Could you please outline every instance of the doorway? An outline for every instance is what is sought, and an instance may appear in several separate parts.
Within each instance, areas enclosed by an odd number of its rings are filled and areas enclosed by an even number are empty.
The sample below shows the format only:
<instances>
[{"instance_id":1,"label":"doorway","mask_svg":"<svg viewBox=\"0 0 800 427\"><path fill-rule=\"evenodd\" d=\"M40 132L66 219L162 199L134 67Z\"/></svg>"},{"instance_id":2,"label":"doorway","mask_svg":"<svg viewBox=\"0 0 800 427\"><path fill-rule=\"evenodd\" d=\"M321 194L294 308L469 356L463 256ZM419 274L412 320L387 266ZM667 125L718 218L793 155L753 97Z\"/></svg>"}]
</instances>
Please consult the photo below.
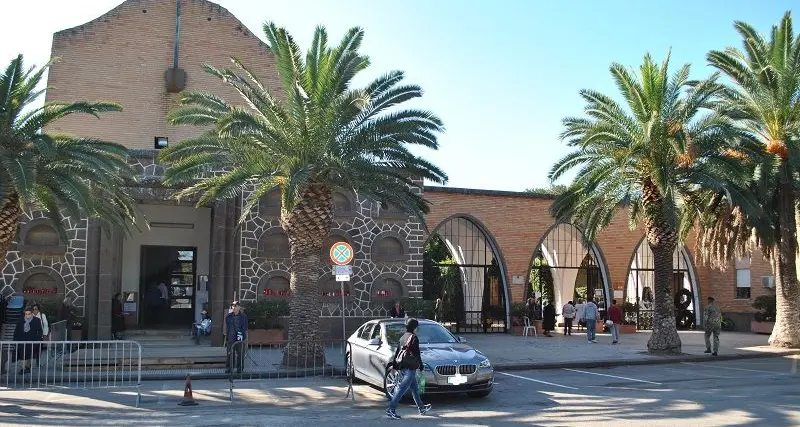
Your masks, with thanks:
<instances>
[{"instance_id":1,"label":"doorway","mask_svg":"<svg viewBox=\"0 0 800 427\"><path fill-rule=\"evenodd\" d=\"M195 288L197 247L162 246L141 245L140 285L141 305L144 309L139 323L145 327L189 327L194 318Z\"/></svg>"}]
</instances>

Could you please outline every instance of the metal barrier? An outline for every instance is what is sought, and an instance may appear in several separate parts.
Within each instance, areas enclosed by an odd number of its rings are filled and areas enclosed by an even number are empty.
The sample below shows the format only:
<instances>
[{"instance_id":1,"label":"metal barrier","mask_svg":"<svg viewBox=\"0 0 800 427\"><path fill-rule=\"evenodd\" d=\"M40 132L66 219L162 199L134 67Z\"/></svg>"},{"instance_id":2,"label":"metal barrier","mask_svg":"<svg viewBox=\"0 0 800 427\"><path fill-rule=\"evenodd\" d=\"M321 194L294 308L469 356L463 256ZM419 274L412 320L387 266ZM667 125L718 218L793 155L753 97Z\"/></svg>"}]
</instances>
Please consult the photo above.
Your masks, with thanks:
<instances>
[{"instance_id":1,"label":"metal barrier","mask_svg":"<svg viewBox=\"0 0 800 427\"><path fill-rule=\"evenodd\" d=\"M141 377L142 349L137 341L83 341L79 342L61 341L0 341L0 389L87 389L136 388L136 407L139 407L141 400Z\"/></svg>"},{"instance_id":2,"label":"metal barrier","mask_svg":"<svg viewBox=\"0 0 800 427\"><path fill-rule=\"evenodd\" d=\"M348 383L348 398L352 392L352 372L347 355L350 350L350 344L342 340L323 340L303 341L285 341L269 344L255 344L247 342L235 342L227 350L226 372L229 372L230 394L230 402L234 397L234 381L260 379L317 377L344 378Z\"/></svg>"},{"instance_id":3,"label":"metal barrier","mask_svg":"<svg viewBox=\"0 0 800 427\"><path fill-rule=\"evenodd\" d=\"M70 331L68 327L68 320L63 320L56 322L49 325L50 341L69 341L70 335L69 337Z\"/></svg>"}]
</instances>

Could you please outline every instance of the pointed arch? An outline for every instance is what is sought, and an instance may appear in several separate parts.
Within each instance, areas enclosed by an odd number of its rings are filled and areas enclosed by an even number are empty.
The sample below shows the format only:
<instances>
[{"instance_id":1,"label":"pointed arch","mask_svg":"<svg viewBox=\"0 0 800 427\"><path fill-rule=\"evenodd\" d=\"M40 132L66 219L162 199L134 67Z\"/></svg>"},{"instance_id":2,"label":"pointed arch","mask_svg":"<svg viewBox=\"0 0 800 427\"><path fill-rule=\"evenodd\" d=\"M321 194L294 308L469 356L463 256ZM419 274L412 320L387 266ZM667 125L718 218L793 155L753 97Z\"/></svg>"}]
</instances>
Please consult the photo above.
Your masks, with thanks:
<instances>
[{"instance_id":1,"label":"pointed arch","mask_svg":"<svg viewBox=\"0 0 800 427\"><path fill-rule=\"evenodd\" d=\"M434 269L439 272L454 268L460 280L456 287L453 301L445 301L443 305L454 308L449 317L445 316L445 325L457 332L506 332L510 323L509 303L510 299L505 263L497 242L482 222L469 214L459 213L446 218L433 229L429 235L425 247L434 239L440 239L451 257L446 261L437 260L423 266L423 269ZM427 276L432 275L429 270Z\"/></svg>"}]
</instances>

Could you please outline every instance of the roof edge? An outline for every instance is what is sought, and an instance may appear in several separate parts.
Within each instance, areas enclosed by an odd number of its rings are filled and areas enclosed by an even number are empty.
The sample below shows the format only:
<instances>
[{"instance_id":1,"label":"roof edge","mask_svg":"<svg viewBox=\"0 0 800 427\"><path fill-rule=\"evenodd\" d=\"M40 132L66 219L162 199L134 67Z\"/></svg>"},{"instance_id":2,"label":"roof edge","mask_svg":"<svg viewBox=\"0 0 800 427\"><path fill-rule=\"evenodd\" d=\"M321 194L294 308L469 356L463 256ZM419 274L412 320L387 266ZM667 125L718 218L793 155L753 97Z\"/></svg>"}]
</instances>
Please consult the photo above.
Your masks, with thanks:
<instances>
[{"instance_id":1,"label":"roof edge","mask_svg":"<svg viewBox=\"0 0 800 427\"><path fill-rule=\"evenodd\" d=\"M426 192L459 194L476 195L480 195L496 197L513 197L541 199L553 200L557 198L557 195L553 194L526 192L512 191L462 188L435 186L424 186L424 191Z\"/></svg>"}]
</instances>

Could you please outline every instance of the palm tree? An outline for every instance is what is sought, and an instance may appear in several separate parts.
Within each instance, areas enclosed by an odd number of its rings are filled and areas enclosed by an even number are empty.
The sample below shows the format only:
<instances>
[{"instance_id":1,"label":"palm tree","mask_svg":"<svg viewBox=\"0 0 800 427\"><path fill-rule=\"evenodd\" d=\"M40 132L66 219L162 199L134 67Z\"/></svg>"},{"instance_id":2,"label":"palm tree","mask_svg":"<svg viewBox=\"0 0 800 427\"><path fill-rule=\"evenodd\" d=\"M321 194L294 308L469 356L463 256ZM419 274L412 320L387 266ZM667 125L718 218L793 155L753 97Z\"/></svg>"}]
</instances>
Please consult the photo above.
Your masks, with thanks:
<instances>
[{"instance_id":1,"label":"palm tree","mask_svg":"<svg viewBox=\"0 0 800 427\"><path fill-rule=\"evenodd\" d=\"M290 287L293 294L288 332L289 342L318 339L319 290L318 285L321 249L330 230L333 215L332 190L351 189L367 199L392 204L420 217L428 208L427 202L416 193L423 179L443 184L447 177L440 169L409 151L411 144L438 149L437 134L444 129L440 119L428 111L396 108L402 103L422 96L419 86L402 84L405 75L399 71L388 72L362 88L351 88L353 78L369 66L369 59L358 52L364 33L360 28L351 28L337 46L328 46L328 33L323 26L316 29L311 47L304 56L285 29L266 22L264 29L268 45L275 57L280 89L269 88L237 58L231 58L235 69L218 69L205 64L204 69L234 88L245 106L232 105L212 94L193 92L182 95L181 106L168 116L172 124L207 126L212 128L197 137L185 140L163 151L159 158L167 167L165 183L187 185L177 196L200 193L199 204L246 194L240 222L246 218L264 195L278 187L282 195L281 225L287 234L290 246ZM273 70L260 70L263 75Z\"/></svg>"},{"instance_id":2,"label":"palm tree","mask_svg":"<svg viewBox=\"0 0 800 427\"><path fill-rule=\"evenodd\" d=\"M33 67L25 71L22 54L13 59L0 77L0 260L4 260L12 242L16 237L20 221L25 210L43 210L64 239L66 233L62 222L64 213L71 217L96 219L107 225L125 227L132 223L135 216L135 202L121 190L133 177L133 171L127 161L127 150L120 145L93 139L46 133L44 129L62 117L77 113L88 114L98 117L101 113L121 110L118 105L105 102L50 103L37 107L32 105L45 90L37 88L44 73L53 62L37 70Z\"/></svg>"},{"instance_id":3,"label":"palm tree","mask_svg":"<svg viewBox=\"0 0 800 427\"><path fill-rule=\"evenodd\" d=\"M770 39L766 40L751 26L743 22L736 22L734 26L742 38L743 51L730 47L722 51L710 51L707 60L733 82L724 95L724 110L734 120L746 144L756 143L757 147L738 151L742 156L751 162L754 168L749 190L761 201L763 218L740 216L735 203L715 205L710 226L704 240L707 255L720 265L735 252L742 253L754 234L764 254L771 260L774 269L777 306L776 323L769 341L772 346L800 348L800 289L796 264L797 248L795 205L798 199L798 171L800 167L800 60L800 34L794 35L790 11L786 12L780 24L773 27ZM766 220L771 227L758 227L753 223L755 219Z\"/></svg>"},{"instance_id":4,"label":"palm tree","mask_svg":"<svg viewBox=\"0 0 800 427\"><path fill-rule=\"evenodd\" d=\"M729 120L712 112L721 88L715 76L700 82L688 81L690 66L685 64L672 75L668 75L669 56L659 65L647 54L638 73L615 63L609 69L625 103L621 104L606 95L586 89L580 93L586 104L584 110L586 117L565 118L562 136L575 150L557 162L548 176L553 182L570 170L577 169L577 173L567 190L554 201L550 212L559 220L582 224L588 240L592 240L600 229L607 226L620 209L628 209L631 227L643 226L647 242L653 253L654 270L654 308L653 333L647 344L650 353L680 353L681 347L673 310L672 289L673 253L680 241L686 238L695 219L690 200L702 195L705 190L725 190L729 184L745 175L746 171L738 158L719 155L730 128ZM738 192L730 195L738 200Z\"/></svg>"}]
</instances>

